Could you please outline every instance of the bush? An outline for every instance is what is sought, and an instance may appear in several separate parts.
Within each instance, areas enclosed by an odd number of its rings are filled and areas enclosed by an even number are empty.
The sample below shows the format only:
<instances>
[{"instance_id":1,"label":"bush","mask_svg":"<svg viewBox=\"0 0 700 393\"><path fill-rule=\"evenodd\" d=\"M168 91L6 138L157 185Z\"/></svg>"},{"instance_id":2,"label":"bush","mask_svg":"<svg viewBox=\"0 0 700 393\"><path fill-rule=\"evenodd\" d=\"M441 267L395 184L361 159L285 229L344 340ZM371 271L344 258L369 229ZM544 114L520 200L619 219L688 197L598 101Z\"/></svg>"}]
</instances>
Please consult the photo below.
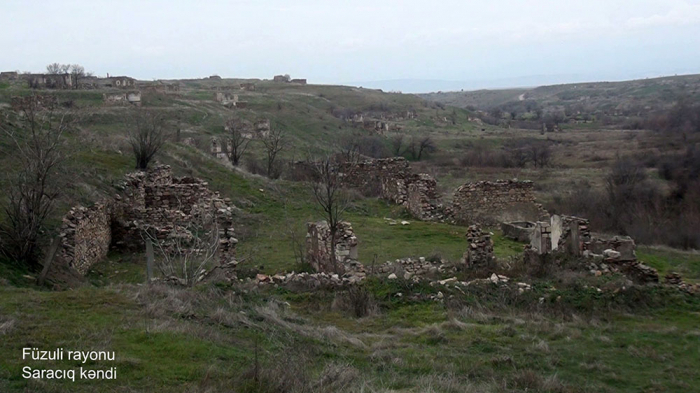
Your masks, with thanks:
<instances>
[{"instance_id":1,"label":"bush","mask_svg":"<svg viewBox=\"0 0 700 393\"><path fill-rule=\"evenodd\" d=\"M367 316L374 315L378 312L378 306L371 293L363 285L355 285L350 287L345 291L337 293L333 301L332 308L350 313L353 316L359 318Z\"/></svg>"}]
</instances>

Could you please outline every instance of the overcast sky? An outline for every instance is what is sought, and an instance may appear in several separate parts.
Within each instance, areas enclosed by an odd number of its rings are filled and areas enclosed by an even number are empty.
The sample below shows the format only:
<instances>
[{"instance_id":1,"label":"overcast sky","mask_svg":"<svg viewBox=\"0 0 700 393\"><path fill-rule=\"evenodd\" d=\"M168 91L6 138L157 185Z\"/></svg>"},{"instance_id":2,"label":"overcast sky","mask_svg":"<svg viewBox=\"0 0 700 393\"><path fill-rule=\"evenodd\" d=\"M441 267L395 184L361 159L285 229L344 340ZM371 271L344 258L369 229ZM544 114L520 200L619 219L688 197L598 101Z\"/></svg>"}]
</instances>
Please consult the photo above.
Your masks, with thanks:
<instances>
[{"instance_id":1,"label":"overcast sky","mask_svg":"<svg viewBox=\"0 0 700 393\"><path fill-rule=\"evenodd\" d=\"M487 1L395 0L256 0L200 1L167 0L73 1L2 0L2 23L0 27L0 70L42 71L51 62L78 63L97 74L128 75L143 79L199 77L217 74L226 77L270 78L274 74L287 73L314 83L333 84L401 79L456 81L486 81L509 80L515 85L525 77L541 76L569 80L611 80L700 72L700 0L491 0Z\"/></svg>"}]
</instances>

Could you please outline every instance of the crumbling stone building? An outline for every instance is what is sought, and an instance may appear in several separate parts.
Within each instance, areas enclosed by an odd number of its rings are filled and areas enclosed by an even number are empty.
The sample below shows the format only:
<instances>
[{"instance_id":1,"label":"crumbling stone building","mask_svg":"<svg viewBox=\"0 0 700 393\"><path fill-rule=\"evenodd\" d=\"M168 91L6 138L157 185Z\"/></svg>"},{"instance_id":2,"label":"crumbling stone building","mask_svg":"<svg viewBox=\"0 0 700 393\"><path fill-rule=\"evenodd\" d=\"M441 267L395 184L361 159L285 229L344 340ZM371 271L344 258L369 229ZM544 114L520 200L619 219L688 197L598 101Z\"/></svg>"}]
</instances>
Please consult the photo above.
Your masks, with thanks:
<instances>
[{"instance_id":1,"label":"crumbling stone building","mask_svg":"<svg viewBox=\"0 0 700 393\"><path fill-rule=\"evenodd\" d=\"M19 76L18 72L14 71L7 71L3 72L0 72L0 81L11 81L16 80L20 77Z\"/></svg>"},{"instance_id":2,"label":"crumbling stone building","mask_svg":"<svg viewBox=\"0 0 700 393\"><path fill-rule=\"evenodd\" d=\"M220 265L234 262L236 240L234 236L233 213L229 200L221 198L219 194L208 189L208 184L202 180L190 177L173 177L169 166L159 166L147 172L137 172L127 175L125 181L118 186L119 190L115 197L105 199L90 207L74 207L64 218L60 233L61 242L58 254L58 264L71 268L83 275L87 273L91 267L105 257L110 249L135 251L142 250L145 244L143 231L150 230L159 241L164 241L174 234L188 233L185 229L191 221L205 215L210 215L216 224L219 241L217 253Z\"/></svg>"},{"instance_id":3,"label":"crumbling stone building","mask_svg":"<svg viewBox=\"0 0 700 393\"><path fill-rule=\"evenodd\" d=\"M140 91L129 91L131 92L119 93L103 93L103 100L106 105L124 105L129 104L137 106L141 106L141 98L142 96Z\"/></svg>"},{"instance_id":4,"label":"crumbling stone building","mask_svg":"<svg viewBox=\"0 0 700 393\"><path fill-rule=\"evenodd\" d=\"M240 90L247 91L254 91L256 90L255 85L254 83L241 83L240 88Z\"/></svg>"},{"instance_id":5,"label":"crumbling stone building","mask_svg":"<svg viewBox=\"0 0 700 393\"><path fill-rule=\"evenodd\" d=\"M27 81L30 88L39 89L70 89L73 85L73 79L71 75L66 73L67 74L29 74L23 75Z\"/></svg>"}]
</instances>

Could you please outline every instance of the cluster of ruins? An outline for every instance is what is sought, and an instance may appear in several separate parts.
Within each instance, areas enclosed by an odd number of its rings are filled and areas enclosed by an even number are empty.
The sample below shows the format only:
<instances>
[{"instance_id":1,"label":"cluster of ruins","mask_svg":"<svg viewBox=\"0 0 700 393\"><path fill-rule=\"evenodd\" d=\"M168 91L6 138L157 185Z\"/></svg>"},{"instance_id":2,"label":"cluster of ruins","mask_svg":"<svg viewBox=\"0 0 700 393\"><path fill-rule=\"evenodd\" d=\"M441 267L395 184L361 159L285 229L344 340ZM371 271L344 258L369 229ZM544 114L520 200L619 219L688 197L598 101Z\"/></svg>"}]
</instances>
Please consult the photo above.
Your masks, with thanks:
<instances>
[{"instance_id":1,"label":"cluster of ruins","mask_svg":"<svg viewBox=\"0 0 700 393\"><path fill-rule=\"evenodd\" d=\"M378 112L357 112L341 109L333 111L334 116L339 118L353 127L359 128L379 134L383 134L390 131L394 132L403 130L403 126L399 122L406 120L414 119L418 116L415 110L409 110L404 113Z\"/></svg>"},{"instance_id":2,"label":"cluster of ruins","mask_svg":"<svg viewBox=\"0 0 700 393\"><path fill-rule=\"evenodd\" d=\"M391 158L355 162L343 162L338 168L346 185L363 190L379 190L380 197L393 203L404 206L411 215L420 220L436 220L460 223L471 223L466 232L467 242L462 264L471 267L490 266L494 260L492 234L482 230L480 224L493 225L500 223L505 236L528 244L524 252L536 255L559 254L587 257L593 274L598 275L620 271L638 283L659 283L658 272L637 260L634 240L623 235L606 238L592 236L588 220L572 216L551 215L535 201L532 182L515 180L483 181L465 184L456 190L450 204L443 205L434 179L426 174L413 174L407 161L402 158ZM312 264L317 271L331 271L321 261L330 260L328 256L330 245L320 246L330 241L327 226L322 223L309 224L307 248ZM359 272L356 258L357 238L346 227L338 236L337 250L352 250L350 259L345 253L338 254L338 262L352 261L354 270ZM412 266L407 276L412 276L417 272L435 271L422 259L418 259L420 266ZM392 263L388 263L374 271L384 273L393 269ZM348 271L335 269L335 273ZM344 239L353 239L349 244Z\"/></svg>"},{"instance_id":3,"label":"cluster of ruins","mask_svg":"<svg viewBox=\"0 0 700 393\"><path fill-rule=\"evenodd\" d=\"M248 102L244 101L240 101L238 94L231 93L225 92L215 92L214 97L215 101L220 103L223 106L231 109L236 108L240 109L247 108Z\"/></svg>"},{"instance_id":4,"label":"cluster of ruins","mask_svg":"<svg viewBox=\"0 0 700 393\"><path fill-rule=\"evenodd\" d=\"M283 75L275 75L273 78L273 82L291 83L303 85L307 85L307 80L305 79L293 79L287 74Z\"/></svg>"},{"instance_id":5,"label":"cluster of ruins","mask_svg":"<svg viewBox=\"0 0 700 393\"><path fill-rule=\"evenodd\" d=\"M263 139L268 137L271 131L271 123L269 119L261 118L251 123L251 122L242 119L239 124L241 136L246 139ZM225 137L221 138L213 137L210 140L209 154L219 159L227 160L232 149L229 139ZM227 134L231 132L230 126L226 124L223 129Z\"/></svg>"}]
</instances>

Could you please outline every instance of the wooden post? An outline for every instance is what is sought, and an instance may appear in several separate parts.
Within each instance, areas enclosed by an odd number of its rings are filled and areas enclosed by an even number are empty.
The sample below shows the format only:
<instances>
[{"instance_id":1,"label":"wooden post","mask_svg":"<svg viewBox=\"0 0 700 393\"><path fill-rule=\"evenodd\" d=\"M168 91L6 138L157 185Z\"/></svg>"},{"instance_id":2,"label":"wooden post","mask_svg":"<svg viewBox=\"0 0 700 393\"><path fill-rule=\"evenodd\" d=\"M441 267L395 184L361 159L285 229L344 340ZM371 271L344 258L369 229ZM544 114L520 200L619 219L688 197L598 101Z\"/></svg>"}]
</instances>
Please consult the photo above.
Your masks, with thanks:
<instances>
[{"instance_id":1,"label":"wooden post","mask_svg":"<svg viewBox=\"0 0 700 393\"><path fill-rule=\"evenodd\" d=\"M150 238L146 239L146 245L147 267L147 284L151 284L153 277L154 252L152 242Z\"/></svg>"},{"instance_id":2,"label":"wooden post","mask_svg":"<svg viewBox=\"0 0 700 393\"><path fill-rule=\"evenodd\" d=\"M46 256L45 259L42 271L37 282L38 286L43 286L44 282L49 270L51 264L53 260L59 246L61 242L61 236L56 236L53 240L50 247L49 251Z\"/></svg>"}]
</instances>

